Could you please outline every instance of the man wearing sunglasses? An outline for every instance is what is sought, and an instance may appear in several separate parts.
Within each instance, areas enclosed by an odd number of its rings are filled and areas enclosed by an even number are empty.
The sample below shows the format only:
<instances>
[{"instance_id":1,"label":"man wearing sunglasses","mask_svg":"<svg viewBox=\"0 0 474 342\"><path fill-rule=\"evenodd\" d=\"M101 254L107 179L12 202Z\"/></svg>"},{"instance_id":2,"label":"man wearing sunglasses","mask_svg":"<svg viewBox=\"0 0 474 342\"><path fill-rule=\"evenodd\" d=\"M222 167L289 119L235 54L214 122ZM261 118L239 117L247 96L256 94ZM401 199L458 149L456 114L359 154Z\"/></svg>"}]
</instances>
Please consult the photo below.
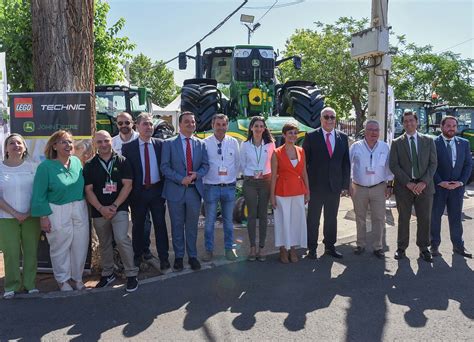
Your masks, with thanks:
<instances>
[{"instance_id":1,"label":"man wearing sunglasses","mask_svg":"<svg viewBox=\"0 0 474 342\"><path fill-rule=\"evenodd\" d=\"M219 202L220 204L223 222L225 258L232 261L238 259L233 246L233 225L232 218L235 199L236 180L240 162L239 146L236 139L226 134L228 127L228 117L224 114L216 114L212 119L212 126L214 134L208 137L204 141L207 148L209 163L209 171L203 178L204 187L205 221L205 247L206 251L202 261L212 261L214 248L214 231L217 214L217 209Z\"/></svg>"},{"instance_id":2,"label":"man wearing sunglasses","mask_svg":"<svg viewBox=\"0 0 474 342\"><path fill-rule=\"evenodd\" d=\"M348 141L347 135L335 129L336 121L336 113L333 108L327 107L321 111L321 127L306 134L303 146L306 156L306 160L310 189L310 200L308 206L307 227L308 249L307 257L311 259L317 259L316 253L321 213L324 207L324 225L323 230L324 236L325 254L338 258L342 258L342 254L335 249L335 244L337 240L337 217L341 194L347 197L350 180L350 165Z\"/></svg>"},{"instance_id":3,"label":"man wearing sunglasses","mask_svg":"<svg viewBox=\"0 0 474 342\"><path fill-rule=\"evenodd\" d=\"M122 112L117 115L116 122L119 134L112 138L112 148L119 156L122 155L122 146L135 140L139 137L139 133L132 128L134 123L132 117L128 112ZM148 210L145 218L144 235L144 246L143 259L148 260L152 259L152 254L150 250L150 246L151 242L150 240L151 224L150 213Z\"/></svg>"}]
</instances>

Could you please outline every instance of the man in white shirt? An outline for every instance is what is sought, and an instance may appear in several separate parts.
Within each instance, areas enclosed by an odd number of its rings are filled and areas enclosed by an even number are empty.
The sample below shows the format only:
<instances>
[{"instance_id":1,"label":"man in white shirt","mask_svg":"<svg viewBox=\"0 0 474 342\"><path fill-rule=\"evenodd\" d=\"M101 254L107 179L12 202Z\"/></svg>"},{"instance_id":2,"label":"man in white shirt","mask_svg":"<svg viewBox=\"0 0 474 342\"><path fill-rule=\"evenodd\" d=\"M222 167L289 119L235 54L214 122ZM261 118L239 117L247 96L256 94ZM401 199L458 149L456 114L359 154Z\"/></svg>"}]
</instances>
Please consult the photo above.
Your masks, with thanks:
<instances>
[{"instance_id":1,"label":"man in white shirt","mask_svg":"<svg viewBox=\"0 0 474 342\"><path fill-rule=\"evenodd\" d=\"M206 251L202 261L211 261L213 257L214 245L214 230L217 214L218 203L220 203L222 219L223 219L225 256L228 260L236 260L237 256L233 247L233 225L232 218L235 199L236 180L240 162L239 149L239 144L235 138L226 135L229 119L225 114L216 114L212 119L212 126L214 134L205 139L209 161L209 171L203 178L204 188L205 218L205 247Z\"/></svg>"},{"instance_id":2,"label":"man in white shirt","mask_svg":"<svg viewBox=\"0 0 474 342\"><path fill-rule=\"evenodd\" d=\"M122 155L122 145L129 143L134 140L138 138L139 134L133 130L133 121L132 116L126 112L122 112L117 115L116 123L119 131L119 134L112 138L112 148L118 155Z\"/></svg>"},{"instance_id":3,"label":"man in white shirt","mask_svg":"<svg viewBox=\"0 0 474 342\"><path fill-rule=\"evenodd\" d=\"M133 129L134 122L132 116L126 112L122 112L117 115L116 122L119 134L112 138L112 148L118 155L122 155L122 146L131 142L135 140L139 137L139 133L134 130ZM149 260L153 257L150 248L151 241L150 240L151 224L150 213L148 210L145 218L144 233L144 248L143 257L145 260Z\"/></svg>"},{"instance_id":4,"label":"man in white shirt","mask_svg":"<svg viewBox=\"0 0 474 342\"><path fill-rule=\"evenodd\" d=\"M389 148L388 144L382 141L378 140L380 135L380 127L378 122L374 120L368 120L365 124L365 138L353 144L350 149L351 173L352 183L349 189L353 202L356 217L357 237L356 247L353 252L357 255L361 255L365 250L366 240L366 220L368 208L370 204L371 216L371 225L374 238L373 241L373 254L380 259L384 258L383 243L383 235L385 224L385 199L391 195L392 191L392 182L394 177L389 168Z\"/></svg>"}]
</instances>

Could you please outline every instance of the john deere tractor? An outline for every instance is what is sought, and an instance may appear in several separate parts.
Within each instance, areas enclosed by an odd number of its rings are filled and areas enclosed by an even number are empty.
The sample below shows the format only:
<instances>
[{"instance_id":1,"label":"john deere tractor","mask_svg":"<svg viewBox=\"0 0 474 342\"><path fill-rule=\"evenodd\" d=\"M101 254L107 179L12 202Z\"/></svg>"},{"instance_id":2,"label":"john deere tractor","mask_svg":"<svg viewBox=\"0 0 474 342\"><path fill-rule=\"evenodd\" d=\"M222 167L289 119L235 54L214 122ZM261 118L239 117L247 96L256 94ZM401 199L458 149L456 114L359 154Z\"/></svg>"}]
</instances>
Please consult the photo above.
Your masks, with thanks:
<instances>
[{"instance_id":1,"label":"john deere tractor","mask_svg":"<svg viewBox=\"0 0 474 342\"><path fill-rule=\"evenodd\" d=\"M96 115L96 126L97 130L107 130L113 136L119 133L116 124L116 117L121 112L127 112L131 114L134 120L142 112L152 113L153 111L150 91L146 88L133 86L113 85L97 85L95 88ZM154 121L154 137L166 138L172 135L174 130L171 124L155 116Z\"/></svg>"},{"instance_id":2,"label":"john deere tractor","mask_svg":"<svg viewBox=\"0 0 474 342\"><path fill-rule=\"evenodd\" d=\"M206 49L201 56L198 49L197 57L188 56L184 53L180 53L180 69L186 69L186 58L190 57L196 59L196 78L185 80L181 92L181 111L192 111L196 116L198 135L205 136L210 133L212 116L219 112L225 113L231 118L229 134L245 141L250 117L256 115L261 115L267 118L267 125L276 137L278 145L281 135L281 128L287 121L294 121L299 127L301 141L305 132L320 126L320 113L324 105L324 97L313 82L296 80L280 84L278 77L278 67L281 63L292 60L296 69L301 68L301 58L297 56L288 57L281 60L276 60L276 54L271 46L243 45L232 47L219 47ZM228 97L223 94L222 88L228 88Z\"/></svg>"}]
</instances>

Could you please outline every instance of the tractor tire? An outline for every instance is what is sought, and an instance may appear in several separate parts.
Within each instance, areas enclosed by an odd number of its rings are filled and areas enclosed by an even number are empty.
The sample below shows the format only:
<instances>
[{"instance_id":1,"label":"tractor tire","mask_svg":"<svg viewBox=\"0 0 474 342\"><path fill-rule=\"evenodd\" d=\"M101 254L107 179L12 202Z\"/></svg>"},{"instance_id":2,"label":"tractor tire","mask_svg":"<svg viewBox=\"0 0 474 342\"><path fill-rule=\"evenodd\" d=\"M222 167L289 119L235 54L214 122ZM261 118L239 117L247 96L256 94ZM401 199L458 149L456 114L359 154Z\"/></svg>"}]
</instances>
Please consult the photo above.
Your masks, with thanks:
<instances>
[{"instance_id":1,"label":"tractor tire","mask_svg":"<svg viewBox=\"0 0 474 342\"><path fill-rule=\"evenodd\" d=\"M234 206L233 215L233 221L240 224L247 220L247 216L248 212L246 206L244 197L239 197L236 201Z\"/></svg>"},{"instance_id":2,"label":"tractor tire","mask_svg":"<svg viewBox=\"0 0 474 342\"><path fill-rule=\"evenodd\" d=\"M220 111L221 103L221 94L217 87L216 81L211 79L191 79L185 81L181 90L181 112L188 111L195 113L196 125L196 131L200 132L210 130L211 127L212 116Z\"/></svg>"},{"instance_id":3,"label":"tractor tire","mask_svg":"<svg viewBox=\"0 0 474 342\"><path fill-rule=\"evenodd\" d=\"M174 128L171 124L164 120L161 119L155 124L154 129L153 137L165 140L173 136L174 134Z\"/></svg>"},{"instance_id":4,"label":"tractor tire","mask_svg":"<svg viewBox=\"0 0 474 342\"><path fill-rule=\"evenodd\" d=\"M321 112L324 107L324 97L321 93L321 90L316 87L315 83L306 81L288 81L279 89L277 98L279 111L280 116L292 116L300 122L312 128L318 128L320 125L320 116Z\"/></svg>"}]
</instances>

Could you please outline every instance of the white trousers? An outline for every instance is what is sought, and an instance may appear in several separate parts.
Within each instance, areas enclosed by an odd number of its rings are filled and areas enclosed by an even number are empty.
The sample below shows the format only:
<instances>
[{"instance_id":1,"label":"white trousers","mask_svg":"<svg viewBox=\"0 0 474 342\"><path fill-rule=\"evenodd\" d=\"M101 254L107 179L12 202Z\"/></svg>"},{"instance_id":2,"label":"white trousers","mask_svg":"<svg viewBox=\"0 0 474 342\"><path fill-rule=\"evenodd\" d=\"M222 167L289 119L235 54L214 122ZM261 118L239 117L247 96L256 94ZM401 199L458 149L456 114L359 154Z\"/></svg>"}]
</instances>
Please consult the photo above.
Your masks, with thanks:
<instances>
[{"instance_id":1,"label":"white trousers","mask_svg":"<svg viewBox=\"0 0 474 342\"><path fill-rule=\"evenodd\" d=\"M276 202L277 206L274 210L274 223L275 245L277 248L282 246L288 249L291 247L298 247L307 248L307 227L305 207L304 199L304 195L299 195L297 196L290 196L286 197L276 196Z\"/></svg>"},{"instance_id":2,"label":"white trousers","mask_svg":"<svg viewBox=\"0 0 474 342\"><path fill-rule=\"evenodd\" d=\"M48 216L51 223L51 232L46 235L50 246L50 255L55 279L59 283L63 283L71 279L75 281L82 281L82 277L87 256L89 243L89 222L87 206L85 200L81 200L61 205L57 205L50 203L52 214Z\"/></svg>"}]
</instances>

